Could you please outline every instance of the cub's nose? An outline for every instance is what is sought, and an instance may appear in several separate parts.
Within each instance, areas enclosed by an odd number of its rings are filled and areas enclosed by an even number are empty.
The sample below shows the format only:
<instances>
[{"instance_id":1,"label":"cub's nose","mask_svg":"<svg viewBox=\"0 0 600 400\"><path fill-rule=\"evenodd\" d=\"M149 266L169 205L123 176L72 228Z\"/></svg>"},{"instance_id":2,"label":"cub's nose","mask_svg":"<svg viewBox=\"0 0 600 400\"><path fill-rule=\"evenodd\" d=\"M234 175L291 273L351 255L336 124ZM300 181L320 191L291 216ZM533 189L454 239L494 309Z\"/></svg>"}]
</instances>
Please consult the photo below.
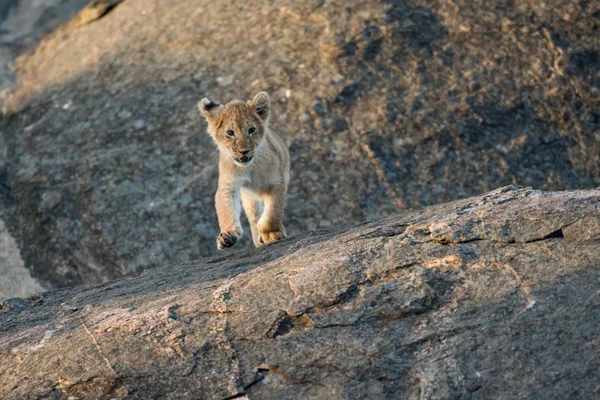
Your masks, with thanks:
<instances>
[{"instance_id":1,"label":"cub's nose","mask_svg":"<svg viewBox=\"0 0 600 400\"><path fill-rule=\"evenodd\" d=\"M247 150L245 151L239 151L240 154L245 155L249 153L250 151L251 150Z\"/></svg>"}]
</instances>

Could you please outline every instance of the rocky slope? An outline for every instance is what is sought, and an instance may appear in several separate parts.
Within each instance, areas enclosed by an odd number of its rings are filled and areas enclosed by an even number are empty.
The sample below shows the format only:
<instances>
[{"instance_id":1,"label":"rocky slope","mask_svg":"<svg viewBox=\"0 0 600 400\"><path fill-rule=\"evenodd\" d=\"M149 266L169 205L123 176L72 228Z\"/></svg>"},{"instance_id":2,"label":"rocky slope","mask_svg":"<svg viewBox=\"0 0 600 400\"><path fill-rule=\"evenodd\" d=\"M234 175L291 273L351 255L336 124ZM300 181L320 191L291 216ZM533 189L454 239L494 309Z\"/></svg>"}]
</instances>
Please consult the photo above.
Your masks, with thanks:
<instances>
[{"instance_id":1,"label":"rocky slope","mask_svg":"<svg viewBox=\"0 0 600 400\"><path fill-rule=\"evenodd\" d=\"M43 35L55 29L62 23L66 22L85 6L91 0L47 0L39 1L3 0L0 4L0 91L14 89L17 84L17 76L11 65L12 61L20 52L31 50L37 43ZM0 98L0 107L2 102Z\"/></svg>"},{"instance_id":2,"label":"rocky slope","mask_svg":"<svg viewBox=\"0 0 600 400\"><path fill-rule=\"evenodd\" d=\"M509 187L481 196L437 206L346 229L316 232L259 250L154 269L141 276L105 284L59 290L28 299L14 299L5 303L0 310L0 394L6 399L137 399L160 398L232 399L237 398L266 399L315 398L319 399L460 398L593 398L598 392L600 309L600 190L547 193Z\"/></svg>"},{"instance_id":3,"label":"rocky slope","mask_svg":"<svg viewBox=\"0 0 600 400\"><path fill-rule=\"evenodd\" d=\"M5 0L0 3L0 109L4 100L18 85L18 77L12 65L13 60L21 53L26 53L34 49L41 38L62 24L70 20L68 27L72 29L90 22L98 18L111 8L120 2L120 0L59 0L27 1L17 0ZM37 279L31 276L31 272L25 265L21 255L20 247L26 247L26 243L19 244L19 235L11 234L4 221L0 217L0 301L9 297L24 296L43 291L43 287ZM6 208L9 204L6 194L10 188L7 184L7 175L8 171L7 160L9 149L6 145L5 131L0 130L0 213L6 217Z\"/></svg>"},{"instance_id":4,"label":"rocky slope","mask_svg":"<svg viewBox=\"0 0 600 400\"><path fill-rule=\"evenodd\" d=\"M216 153L194 105L203 95L220 100L251 96L262 89L271 93L274 103L273 128L281 133L290 147L293 165L287 220L288 232L295 234L392 215L401 211L478 194L506 184L519 184L547 190L590 188L600 186L599 33L600 10L596 1L504 1L368 0L349 3L341 0L275 1L126 0L99 19L85 25L71 24L43 40L37 51L15 63L22 85L5 98L0 157L0 212L23 263L45 288L106 281L164 263L183 262L216 253L217 224L212 202L216 184ZM247 237L238 246L241 250L252 242Z\"/></svg>"}]
</instances>

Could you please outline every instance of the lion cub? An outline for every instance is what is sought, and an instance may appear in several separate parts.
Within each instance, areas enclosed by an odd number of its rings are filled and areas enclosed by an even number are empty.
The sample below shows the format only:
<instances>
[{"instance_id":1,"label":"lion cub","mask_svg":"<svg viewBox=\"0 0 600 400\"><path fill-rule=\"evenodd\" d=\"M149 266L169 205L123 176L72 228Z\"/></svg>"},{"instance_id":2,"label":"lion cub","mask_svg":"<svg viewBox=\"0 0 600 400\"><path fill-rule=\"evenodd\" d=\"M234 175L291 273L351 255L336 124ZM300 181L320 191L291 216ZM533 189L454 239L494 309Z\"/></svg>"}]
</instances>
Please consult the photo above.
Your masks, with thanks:
<instances>
[{"instance_id":1,"label":"lion cub","mask_svg":"<svg viewBox=\"0 0 600 400\"><path fill-rule=\"evenodd\" d=\"M288 149L283 140L269 129L268 122L271 110L270 100L267 93L261 92L248 102L236 100L223 105L211 101L204 97L198 105L199 110L208 122L208 132L220 150L218 187L215 198L216 209L221 233L217 238L217 248L222 249L233 246L239 239L243 232L240 222L241 205L249 219L254 245L260 247L284 239L287 235L282 221L286 194L289 181L290 158Z\"/></svg>"}]
</instances>

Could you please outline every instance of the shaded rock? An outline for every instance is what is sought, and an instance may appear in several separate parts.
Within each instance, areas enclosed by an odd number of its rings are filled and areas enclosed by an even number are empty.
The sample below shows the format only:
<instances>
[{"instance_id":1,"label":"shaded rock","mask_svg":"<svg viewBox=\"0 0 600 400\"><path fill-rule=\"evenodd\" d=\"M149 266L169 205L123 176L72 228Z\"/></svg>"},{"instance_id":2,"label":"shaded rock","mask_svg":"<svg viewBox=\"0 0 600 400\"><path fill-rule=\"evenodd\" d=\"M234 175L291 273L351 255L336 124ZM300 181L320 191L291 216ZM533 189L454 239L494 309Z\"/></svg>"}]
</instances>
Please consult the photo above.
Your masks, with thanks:
<instances>
[{"instance_id":1,"label":"shaded rock","mask_svg":"<svg viewBox=\"0 0 600 400\"><path fill-rule=\"evenodd\" d=\"M153 269L138 277L94 286L71 288L44 294L43 302L17 299L0 308L0 393L7 399L125 398L278 399L305 397L329 399L448 398L594 398L600 361L597 334L600 327L599 273L600 267L600 190L547 193L507 187L484 195L407 213L350 228L315 232L258 250Z\"/></svg>"}]
</instances>

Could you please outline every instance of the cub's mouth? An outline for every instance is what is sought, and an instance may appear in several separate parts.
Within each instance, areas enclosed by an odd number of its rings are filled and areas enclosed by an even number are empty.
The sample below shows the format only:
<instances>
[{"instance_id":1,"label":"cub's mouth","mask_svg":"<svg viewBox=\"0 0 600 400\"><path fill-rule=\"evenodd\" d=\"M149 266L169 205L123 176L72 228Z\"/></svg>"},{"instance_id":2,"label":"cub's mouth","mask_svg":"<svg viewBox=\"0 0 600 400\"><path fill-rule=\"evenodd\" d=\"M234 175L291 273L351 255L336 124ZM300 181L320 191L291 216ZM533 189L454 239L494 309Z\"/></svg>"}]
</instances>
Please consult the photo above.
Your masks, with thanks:
<instances>
[{"instance_id":1,"label":"cub's mouth","mask_svg":"<svg viewBox=\"0 0 600 400\"><path fill-rule=\"evenodd\" d=\"M236 158L234 156L234 161L239 164L249 164L253 159L253 157L251 156L244 156Z\"/></svg>"}]
</instances>

